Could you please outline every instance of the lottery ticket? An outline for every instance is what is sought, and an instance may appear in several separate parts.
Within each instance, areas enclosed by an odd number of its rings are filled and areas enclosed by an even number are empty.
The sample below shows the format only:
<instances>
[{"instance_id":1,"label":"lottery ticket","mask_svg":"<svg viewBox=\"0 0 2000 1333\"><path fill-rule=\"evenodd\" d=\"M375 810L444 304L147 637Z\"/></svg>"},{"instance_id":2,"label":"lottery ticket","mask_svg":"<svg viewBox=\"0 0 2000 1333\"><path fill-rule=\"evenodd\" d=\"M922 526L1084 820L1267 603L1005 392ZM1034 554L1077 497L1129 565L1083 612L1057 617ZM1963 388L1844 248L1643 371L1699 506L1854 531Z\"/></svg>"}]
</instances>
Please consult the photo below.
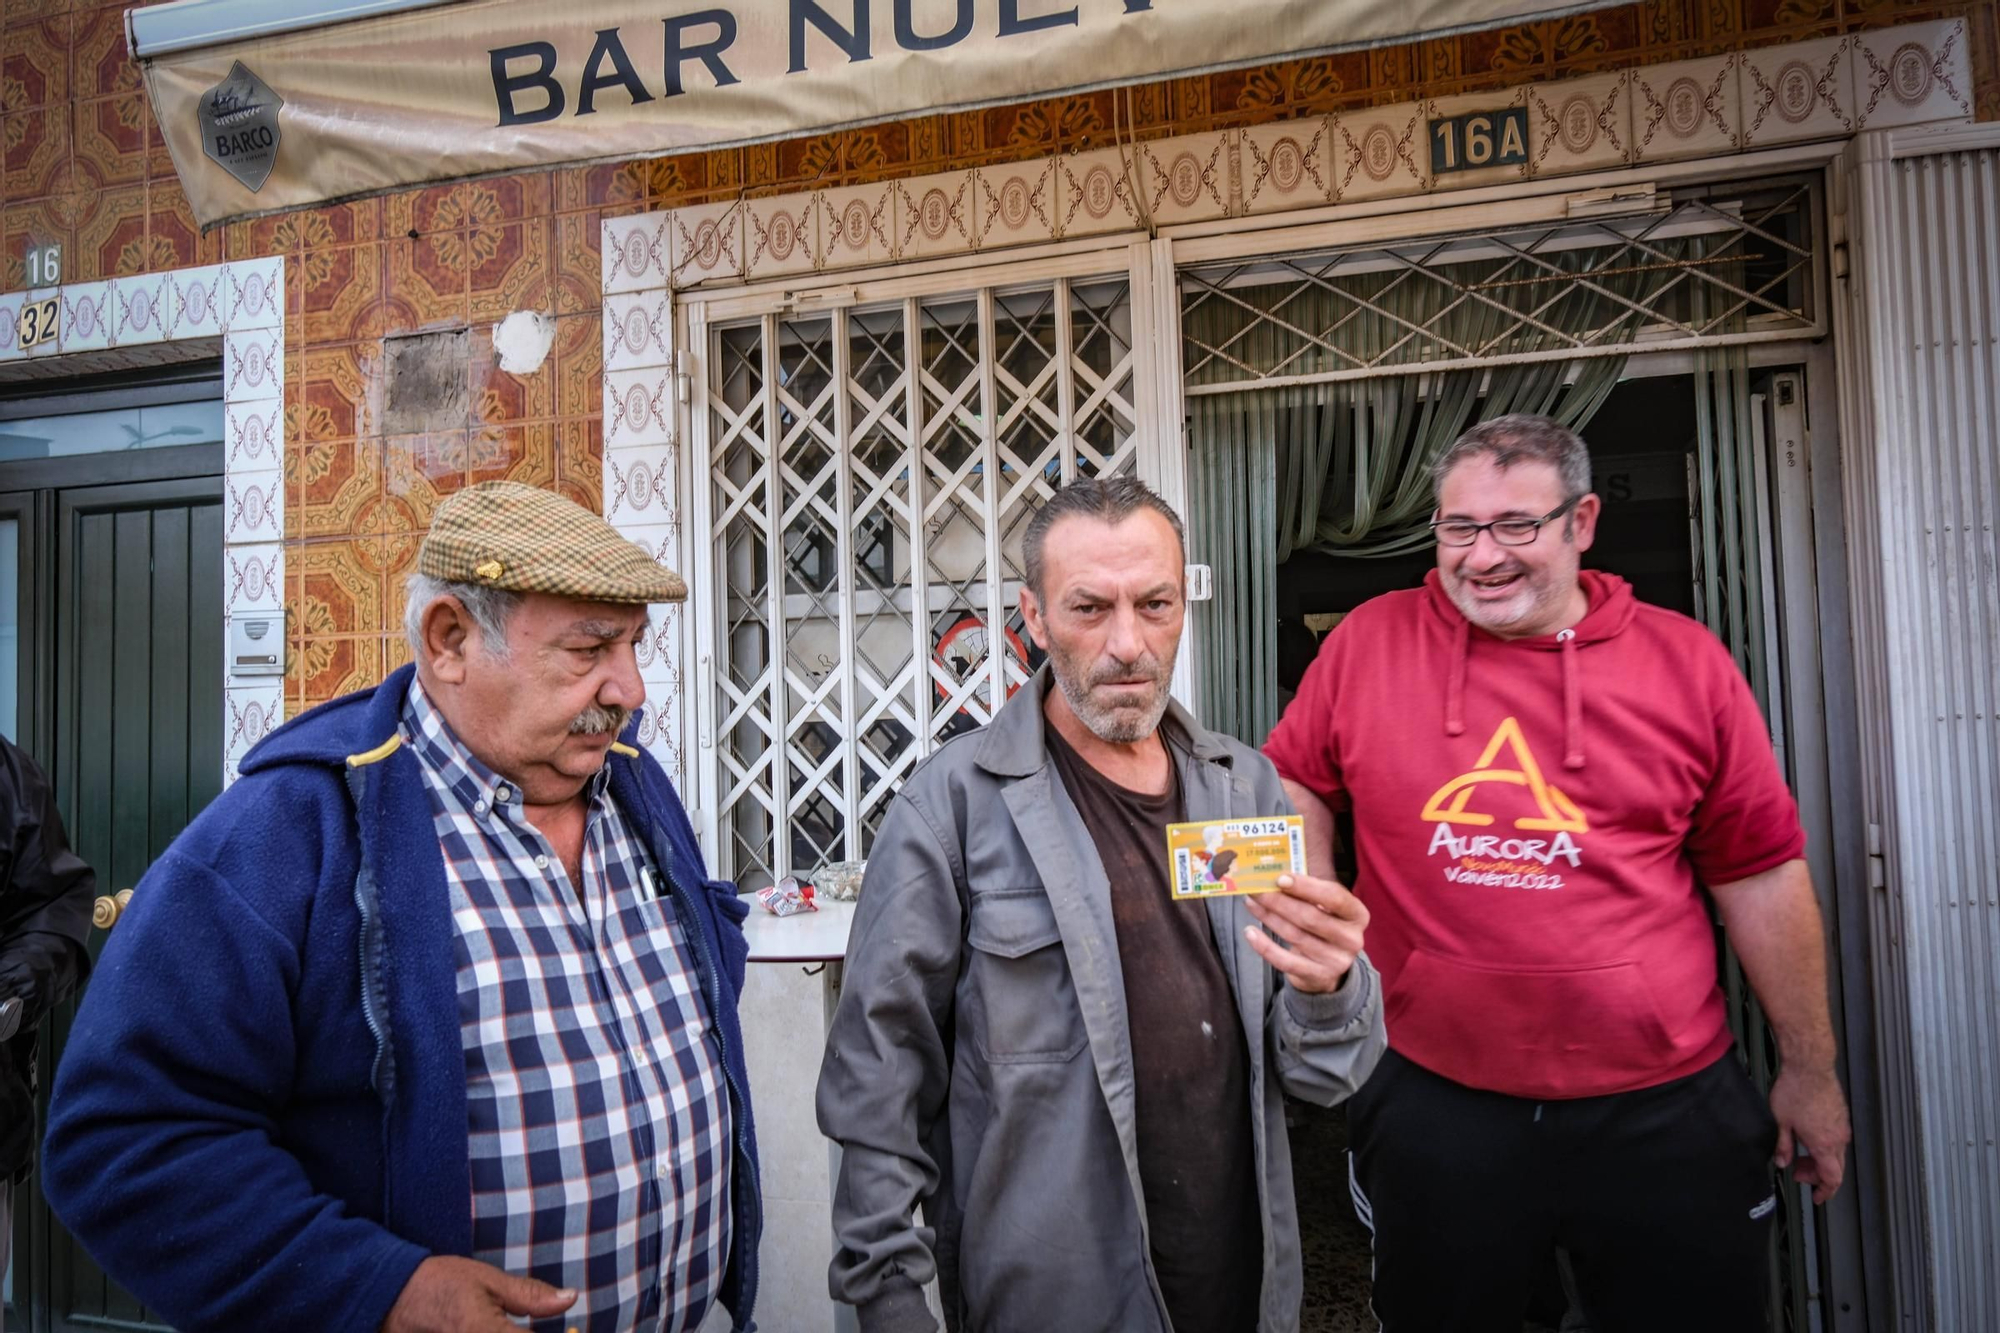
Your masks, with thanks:
<instances>
[{"instance_id":1,"label":"lottery ticket","mask_svg":"<svg viewBox=\"0 0 2000 1333\"><path fill-rule=\"evenodd\" d=\"M1168 849L1173 897L1178 900L1276 891L1278 875L1304 872L1303 820L1297 815L1179 823L1168 826Z\"/></svg>"}]
</instances>

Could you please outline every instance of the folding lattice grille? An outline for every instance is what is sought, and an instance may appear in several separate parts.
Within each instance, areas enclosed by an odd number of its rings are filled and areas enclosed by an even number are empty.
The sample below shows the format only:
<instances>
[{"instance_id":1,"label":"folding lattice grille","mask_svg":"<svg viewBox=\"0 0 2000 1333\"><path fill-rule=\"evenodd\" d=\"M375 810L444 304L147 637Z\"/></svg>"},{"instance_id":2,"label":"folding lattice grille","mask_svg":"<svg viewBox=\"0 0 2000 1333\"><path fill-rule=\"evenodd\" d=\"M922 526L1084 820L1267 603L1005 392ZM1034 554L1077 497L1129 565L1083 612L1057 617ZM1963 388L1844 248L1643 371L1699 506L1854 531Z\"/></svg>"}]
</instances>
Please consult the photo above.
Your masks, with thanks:
<instances>
[{"instance_id":1,"label":"folding lattice grille","mask_svg":"<svg viewBox=\"0 0 2000 1333\"><path fill-rule=\"evenodd\" d=\"M1821 332L1814 270L1816 185L1802 181L1720 196L1702 189L1670 198L1656 211L1635 216L1567 219L1500 231L1211 265L1181 273L1185 377L1191 393L1269 384L1340 380L1491 364L1801 336Z\"/></svg>"},{"instance_id":2,"label":"folding lattice grille","mask_svg":"<svg viewBox=\"0 0 2000 1333\"><path fill-rule=\"evenodd\" d=\"M986 722L1034 666L1017 610L1026 523L1058 486L1071 477L1133 471L1137 459L1130 286L1123 278L968 293L810 316L772 315L711 331L708 375L716 658L713 665L718 856L723 871L747 882L865 855L893 794L918 760L945 738Z\"/></svg>"}]
</instances>

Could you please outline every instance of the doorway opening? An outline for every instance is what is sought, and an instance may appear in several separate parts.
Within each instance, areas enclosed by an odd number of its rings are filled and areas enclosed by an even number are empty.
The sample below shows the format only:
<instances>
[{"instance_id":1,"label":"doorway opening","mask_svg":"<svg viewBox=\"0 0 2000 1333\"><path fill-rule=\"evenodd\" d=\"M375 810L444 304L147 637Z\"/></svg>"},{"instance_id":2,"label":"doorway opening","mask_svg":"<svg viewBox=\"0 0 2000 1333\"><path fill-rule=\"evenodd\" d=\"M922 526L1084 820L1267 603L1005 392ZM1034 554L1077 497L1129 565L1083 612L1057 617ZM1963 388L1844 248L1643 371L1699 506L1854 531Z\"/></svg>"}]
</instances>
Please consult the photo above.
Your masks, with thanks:
<instances>
[{"instance_id":1,"label":"doorway opening","mask_svg":"<svg viewBox=\"0 0 2000 1333\"><path fill-rule=\"evenodd\" d=\"M1695 616L1694 562L1689 534L1690 513L1689 473L1697 428L1694 385L1688 374L1620 380L1583 433L1590 445L1594 489L1604 502L1596 546L1582 558L1585 566L1624 576L1641 600ZM1417 586L1436 562L1433 548L1425 546L1381 558L1354 558L1313 550L1298 550L1278 568L1276 587L1279 634L1276 668L1280 704L1288 703L1327 630L1362 602L1383 593Z\"/></svg>"},{"instance_id":2,"label":"doorway opening","mask_svg":"<svg viewBox=\"0 0 2000 1333\"><path fill-rule=\"evenodd\" d=\"M1604 500L1596 543L1582 563L1626 579L1640 599L1705 622L1731 648L1767 714L1782 764L1799 798L1811 842L1832 842L1824 752L1806 735L1823 699L1815 632L1822 552L1785 535L1812 522L1812 491L1788 475L1803 470L1809 449L1804 417L1807 359L1824 368L1810 348L1765 351L1754 368L1747 357L1636 357L1607 389L1581 432L1591 445L1593 490ZM1345 1112L1293 1107L1293 1149L1306 1271L1304 1333L1345 1333L1377 1327L1369 1302L1371 1243L1349 1196ZM1361 557L1303 548L1275 567L1276 653L1272 659L1273 697L1282 711L1328 632L1357 605L1385 592L1418 586L1436 561L1432 545ZM1818 1328L1832 1238L1819 1235L1808 1198L1782 1189L1771 1260L1769 1327L1776 1331ZM1740 1055L1761 1087L1767 1088L1777 1069L1771 1035L1733 957L1722 948L1722 980ZM1573 1310L1553 1258L1524 1329L1573 1332L1590 1326ZM1351 829L1342 826L1335 873L1355 883ZM1813 866L1825 899L1836 891L1831 863ZM1486 419L1483 393L1470 419Z\"/></svg>"},{"instance_id":3,"label":"doorway opening","mask_svg":"<svg viewBox=\"0 0 2000 1333\"><path fill-rule=\"evenodd\" d=\"M210 360L139 378L128 374L0 389L0 728L47 772L72 847L95 872L98 894L114 902L221 789L224 751L223 412L221 366ZM14 1193L12 1261L6 1289L6 1329L48 1333L101 1328L164 1329L136 1300L112 1283L55 1221L32 1178ZM76 1010L76 996L50 1013L33 1040L39 1122L45 1125L49 1088ZM94 960L107 935L101 928L86 943Z\"/></svg>"},{"instance_id":4,"label":"doorway opening","mask_svg":"<svg viewBox=\"0 0 2000 1333\"><path fill-rule=\"evenodd\" d=\"M1256 745L1267 735L1326 633L1369 596L1418 584L1432 565L1430 460L1472 423L1513 411L1553 416L1592 442L1595 488L1606 504L1587 565L1626 577L1639 597L1702 620L1728 645L1764 709L1814 847L1847 846L1853 829L1834 825L1829 739L1850 725L1827 701L1850 696L1851 664L1837 652L1822 658L1818 624L1846 622L1820 589L1841 587L1840 513L1819 482L1839 476L1829 400L1818 414L1820 453L1808 447L1806 369L1823 395L1831 382L1820 178L1805 176L1649 192L1617 214L1584 213L1508 228L1221 261L1180 272L1183 388L1188 406L1190 559L1214 566L1215 596L1190 622L1197 711L1205 723ZM1300 1111L1294 1139L1307 1258L1306 1329L1374 1328L1367 1302L1368 1244L1347 1197L1344 1118ZM1827 1303L1861 1309L1858 1204L1842 1195L1820 1213L1781 1189L1769 1324L1774 1329L1820 1328ZM1767 1088L1776 1062L1768 1027L1726 946L1719 955L1731 1022L1752 1075ZM1837 896L1865 893L1823 856L1811 865L1829 923ZM1835 1013L1866 1068L1870 1020ZM1848 951L1835 939L1836 1000L1846 991ZM1561 1322L1561 1286L1538 1313Z\"/></svg>"}]
</instances>

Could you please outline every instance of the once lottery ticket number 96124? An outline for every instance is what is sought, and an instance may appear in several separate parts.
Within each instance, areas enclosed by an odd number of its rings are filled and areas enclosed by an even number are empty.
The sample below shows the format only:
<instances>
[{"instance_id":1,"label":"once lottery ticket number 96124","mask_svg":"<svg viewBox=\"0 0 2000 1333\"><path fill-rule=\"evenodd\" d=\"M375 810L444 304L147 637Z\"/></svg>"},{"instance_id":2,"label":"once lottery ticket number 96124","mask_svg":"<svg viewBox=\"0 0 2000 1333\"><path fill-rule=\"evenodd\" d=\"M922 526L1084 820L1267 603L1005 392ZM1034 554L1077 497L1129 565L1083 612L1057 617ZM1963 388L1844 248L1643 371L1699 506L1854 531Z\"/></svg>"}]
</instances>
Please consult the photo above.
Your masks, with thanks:
<instances>
[{"instance_id":1,"label":"once lottery ticket number 96124","mask_svg":"<svg viewBox=\"0 0 2000 1333\"><path fill-rule=\"evenodd\" d=\"M1280 874L1304 874L1303 820L1297 814L1249 819L1201 821L1168 825L1168 849L1173 897L1178 900L1276 891Z\"/></svg>"}]
</instances>

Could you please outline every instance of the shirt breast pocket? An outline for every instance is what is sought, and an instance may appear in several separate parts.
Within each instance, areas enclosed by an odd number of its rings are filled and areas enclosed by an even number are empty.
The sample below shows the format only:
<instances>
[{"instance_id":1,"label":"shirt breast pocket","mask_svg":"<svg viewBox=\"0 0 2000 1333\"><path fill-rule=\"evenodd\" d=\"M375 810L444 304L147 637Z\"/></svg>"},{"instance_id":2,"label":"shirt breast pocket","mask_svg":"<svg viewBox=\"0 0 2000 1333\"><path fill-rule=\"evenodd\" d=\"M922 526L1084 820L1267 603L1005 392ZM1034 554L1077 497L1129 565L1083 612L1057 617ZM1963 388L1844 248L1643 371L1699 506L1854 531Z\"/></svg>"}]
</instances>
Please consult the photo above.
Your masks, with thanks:
<instances>
[{"instance_id":1,"label":"shirt breast pocket","mask_svg":"<svg viewBox=\"0 0 2000 1333\"><path fill-rule=\"evenodd\" d=\"M967 941L970 953L963 1009L968 1031L989 1065L1060 1062L1074 1058L1085 1045L1086 1033L1053 906L1040 888L983 890L971 894Z\"/></svg>"},{"instance_id":2,"label":"shirt breast pocket","mask_svg":"<svg viewBox=\"0 0 2000 1333\"><path fill-rule=\"evenodd\" d=\"M666 880L647 867L634 874L631 888L618 896L621 901L620 909L632 935L651 938L658 942L664 942L673 928L671 913L675 910L671 896L665 892Z\"/></svg>"}]
</instances>

